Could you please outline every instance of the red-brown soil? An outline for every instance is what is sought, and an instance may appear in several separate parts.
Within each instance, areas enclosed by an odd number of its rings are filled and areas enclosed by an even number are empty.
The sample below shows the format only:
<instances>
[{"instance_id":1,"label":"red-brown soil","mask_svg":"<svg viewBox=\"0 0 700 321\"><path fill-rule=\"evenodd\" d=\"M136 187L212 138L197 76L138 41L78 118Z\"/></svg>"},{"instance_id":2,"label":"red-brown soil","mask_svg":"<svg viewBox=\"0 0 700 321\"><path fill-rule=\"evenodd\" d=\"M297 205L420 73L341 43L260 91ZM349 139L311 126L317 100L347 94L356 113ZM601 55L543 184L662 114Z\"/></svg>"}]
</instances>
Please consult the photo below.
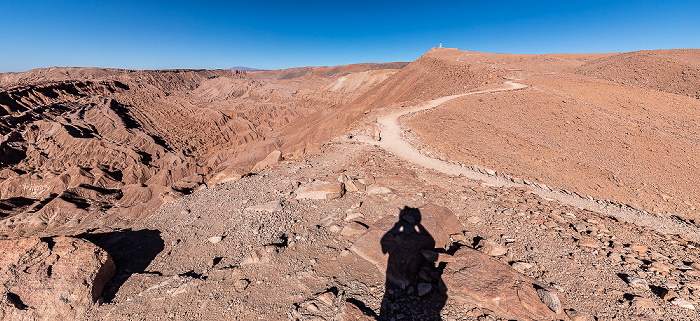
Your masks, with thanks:
<instances>
[{"instance_id":1,"label":"red-brown soil","mask_svg":"<svg viewBox=\"0 0 700 321\"><path fill-rule=\"evenodd\" d=\"M678 49L670 50L636 51L593 60L578 68L577 73L590 76L594 78L609 80L624 85L656 90L675 94L684 95L694 98L700 98L700 57L696 49Z\"/></svg>"},{"instance_id":2,"label":"red-brown soil","mask_svg":"<svg viewBox=\"0 0 700 321\"><path fill-rule=\"evenodd\" d=\"M513 56L508 63L518 60L518 70L510 73L519 83L528 84L529 88L515 92L469 96L451 101L431 111L424 112L405 121L413 137L425 148L447 159L486 167L508 174L602 199L619 201L641 209L695 220L700 218L700 190L697 183L700 161L697 157L700 128L700 102L684 93L700 88L687 81L683 94L679 95L657 90L617 84L570 72L600 65L601 61L625 65L628 70L638 70L628 63L629 57L642 54L632 53L601 58L585 62L582 67L569 68L581 64L580 60L558 55L552 64L543 63L533 56L531 62ZM660 60L646 68L655 68L653 75L664 75L673 67ZM489 60L491 55L485 54L475 59ZM700 52L695 51L696 61ZM659 55L668 56L662 50Z\"/></svg>"},{"instance_id":3,"label":"red-brown soil","mask_svg":"<svg viewBox=\"0 0 700 321\"><path fill-rule=\"evenodd\" d=\"M576 320L696 320L700 297L698 166L700 132L697 69L700 50L683 50L601 54L509 55L435 48L414 62L302 68L274 71L187 70L143 71L90 68L50 68L0 75L0 254L0 315L10 320L43 319L350 320L472 320L551 319ZM446 168L478 165L489 179L480 180L423 165L386 145L407 140ZM547 196L564 190L582 195L579 200L627 209L618 202L667 216L629 210L625 215L644 215L644 224ZM382 140L382 119L423 106L438 106L402 117L393 127L405 136ZM114 261L114 276L106 283L103 267ZM507 186L491 184L506 178L515 183Z\"/></svg>"}]
</instances>

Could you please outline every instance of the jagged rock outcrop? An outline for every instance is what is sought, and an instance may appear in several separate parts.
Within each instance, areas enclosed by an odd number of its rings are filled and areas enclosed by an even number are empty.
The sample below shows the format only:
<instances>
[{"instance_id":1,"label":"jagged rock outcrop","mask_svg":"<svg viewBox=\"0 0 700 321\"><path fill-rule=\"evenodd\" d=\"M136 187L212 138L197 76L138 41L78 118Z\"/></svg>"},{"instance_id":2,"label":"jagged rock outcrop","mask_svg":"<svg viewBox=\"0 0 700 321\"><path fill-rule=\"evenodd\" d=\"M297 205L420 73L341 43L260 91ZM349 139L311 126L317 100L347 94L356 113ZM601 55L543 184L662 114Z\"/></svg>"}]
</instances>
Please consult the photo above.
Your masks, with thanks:
<instances>
[{"instance_id":1,"label":"jagged rock outcrop","mask_svg":"<svg viewBox=\"0 0 700 321\"><path fill-rule=\"evenodd\" d=\"M115 272L115 266L108 252L85 240L71 237L60 237L42 238L35 237L31 238L0 240L0 293L2 301L0 305L0 320L26 320L30 319L47 320L63 320L76 319L84 315L100 298L105 285Z\"/></svg>"}]
</instances>

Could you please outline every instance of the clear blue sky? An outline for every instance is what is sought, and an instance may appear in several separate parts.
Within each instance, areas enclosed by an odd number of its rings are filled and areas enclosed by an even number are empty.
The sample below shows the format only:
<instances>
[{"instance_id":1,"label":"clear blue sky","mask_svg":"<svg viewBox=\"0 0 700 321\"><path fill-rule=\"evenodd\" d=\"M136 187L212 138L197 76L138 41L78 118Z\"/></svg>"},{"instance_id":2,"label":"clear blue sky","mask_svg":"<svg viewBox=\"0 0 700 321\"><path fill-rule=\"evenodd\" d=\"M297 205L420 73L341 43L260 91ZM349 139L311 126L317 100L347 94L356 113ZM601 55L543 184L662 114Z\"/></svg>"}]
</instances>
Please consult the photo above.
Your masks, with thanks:
<instances>
[{"instance_id":1,"label":"clear blue sky","mask_svg":"<svg viewBox=\"0 0 700 321\"><path fill-rule=\"evenodd\" d=\"M651 49L700 47L700 1L566 1L391 1L285 1L260 3L266 1L72 1L0 0L0 72L26 70L39 67L60 66L88 66L145 69L181 68L225 68L243 66L272 69L313 65L333 65L366 62L412 61L441 41L447 47L486 52L531 53L590 52L615 52Z\"/></svg>"}]
</instances>

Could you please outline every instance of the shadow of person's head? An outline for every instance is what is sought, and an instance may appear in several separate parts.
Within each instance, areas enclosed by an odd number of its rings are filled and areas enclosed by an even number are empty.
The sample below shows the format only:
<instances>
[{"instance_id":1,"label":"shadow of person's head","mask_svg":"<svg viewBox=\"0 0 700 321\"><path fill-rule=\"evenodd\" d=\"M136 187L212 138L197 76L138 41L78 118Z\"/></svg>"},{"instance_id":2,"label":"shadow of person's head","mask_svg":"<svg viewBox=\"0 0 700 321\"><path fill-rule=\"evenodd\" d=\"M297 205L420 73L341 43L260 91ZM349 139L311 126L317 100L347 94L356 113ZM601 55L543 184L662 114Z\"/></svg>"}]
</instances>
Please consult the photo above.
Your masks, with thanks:
<instances>
[{"instance_id":1,"label":"shadow of person's head","mask_svg":"<svg viewBox=\"0 0 700 321\"><path fill-rule=\"evenodd\" d=\"M421 220L421 214L419 209L406 206L404 206L404 208L400 210L399 217L399 221L403 221L409 224L417 225L420 224Z\"/></svg>"}]
</instances>

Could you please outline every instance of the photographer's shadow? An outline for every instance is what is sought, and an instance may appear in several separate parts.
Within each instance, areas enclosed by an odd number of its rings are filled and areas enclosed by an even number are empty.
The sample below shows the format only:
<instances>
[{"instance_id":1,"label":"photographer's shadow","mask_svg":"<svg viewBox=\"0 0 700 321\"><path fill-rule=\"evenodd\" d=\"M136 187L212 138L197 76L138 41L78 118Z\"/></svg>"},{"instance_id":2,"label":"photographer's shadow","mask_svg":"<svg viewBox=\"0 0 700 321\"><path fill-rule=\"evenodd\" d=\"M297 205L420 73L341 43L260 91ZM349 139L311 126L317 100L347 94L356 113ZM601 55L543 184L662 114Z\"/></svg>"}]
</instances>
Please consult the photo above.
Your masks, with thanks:
<instances>
[{"instance_id":1,"label":"photographer's shadow","mask_svg":"<svg viewBox=\"0 0 700 321\"><path fill-rule=\"evenodd\" d=\"M435 240L421 224L421 212L418 208L404 207L400 212L398 220L390 230L385 233L380 242L383 254L388 254L386 274L385 293L382 301L379 319L384 320L400 319L405 320L441 320L440 313L447 299L447 289L441 277L444 263L437 265L427 259L425 254L435 250Z\"/></svg>"}]
</instances>

